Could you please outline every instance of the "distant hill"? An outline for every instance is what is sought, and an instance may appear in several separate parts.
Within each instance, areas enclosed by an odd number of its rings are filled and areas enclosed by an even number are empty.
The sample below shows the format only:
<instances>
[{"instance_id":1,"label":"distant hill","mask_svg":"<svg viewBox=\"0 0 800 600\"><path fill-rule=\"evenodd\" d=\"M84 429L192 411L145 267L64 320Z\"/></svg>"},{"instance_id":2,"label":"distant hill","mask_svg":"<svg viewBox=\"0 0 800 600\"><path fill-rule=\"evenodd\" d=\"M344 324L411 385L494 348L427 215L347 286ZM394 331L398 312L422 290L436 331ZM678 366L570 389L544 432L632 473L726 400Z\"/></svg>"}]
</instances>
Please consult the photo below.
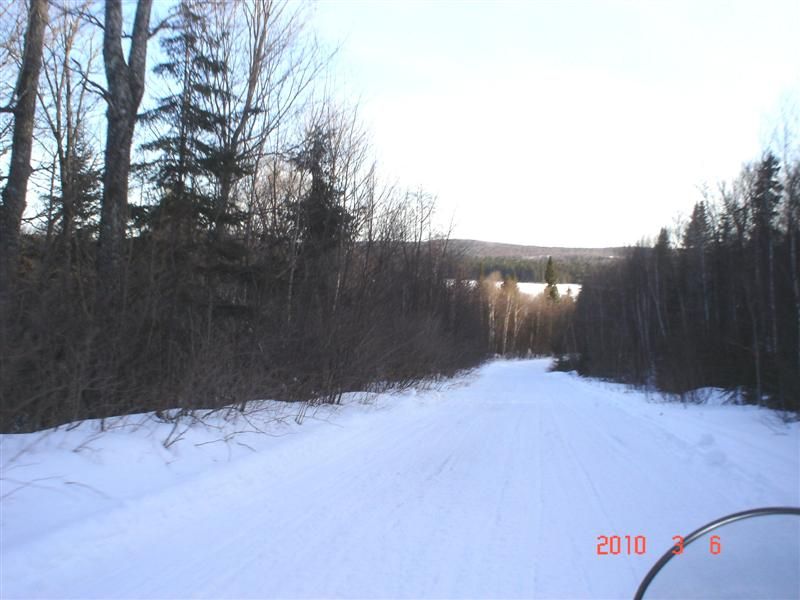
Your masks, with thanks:
<instances>
[{"instance_id":1,"label":"distant hill","mask_svg":"<svg viewBox=\"0 0 800 600\"><path fill-rule=\"evenodd\" d=\"M555 259L576 258L591 258L608 259L622 256L624 252L624 247L591 248L553 247L518 245L502 243L460 239L452 239L447 243L454 251L461 252L466 256L480 258L484 257L501 258L539 259L551 256Z\"/></svg>"},{"instance_id":2,"label":"distant hill","mask_svg":"<svg viewBox=\"0 0 800 600\"><path fill-rule=\"evenodd\" d=\"M515 276L519 282L544 282L548 257L552 256L554 262L559 283L570 284L582 284L589 274L625 255L625 247L584 248L532 246L459 239L447 241L449 249L456 255L460 256L459 267L450 276L464 276L474 279L486 274L497 272L502 276Z\"/></svg>"}]
</instances>

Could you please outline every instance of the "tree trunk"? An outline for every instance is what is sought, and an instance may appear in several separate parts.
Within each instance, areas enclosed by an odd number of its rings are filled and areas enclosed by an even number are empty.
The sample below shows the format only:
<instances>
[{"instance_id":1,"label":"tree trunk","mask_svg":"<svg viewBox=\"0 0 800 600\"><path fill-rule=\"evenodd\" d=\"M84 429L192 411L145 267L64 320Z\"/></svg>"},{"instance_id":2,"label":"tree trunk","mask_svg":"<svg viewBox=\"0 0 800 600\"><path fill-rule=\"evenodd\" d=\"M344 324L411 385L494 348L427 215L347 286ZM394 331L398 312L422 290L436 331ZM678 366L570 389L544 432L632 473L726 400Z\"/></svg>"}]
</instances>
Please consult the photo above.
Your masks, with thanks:
<instances>
[{"instance_id":1,"label":"tree trunk","mask_svg":"<svg viewBox=\"0 0 800 600\"><path fill-rule=\"evenodd\" d=\"M225 239L227 221L226 217L230 206L230 198L233 185L233 176L229 168L222 175L218 194L215 199L212 232L213 238L217 241Z\"/></svg>"},{"instance_id":2,"label":"tree trunk","mask_svg":"<svg viewBox=\"0 0 800 600\"><path fill-rule=\"evenodd\" d=\"M662 341L667 338L666 328L664 323L664 319L662 313L662 297L660 285L660 273L658 256L653 261L654 266L653 277L647 281L653 282L650 288L656 313L657 321Z\"/></svg>"},{"instance_id":3,"label":"tree trunk","mask_svg":"<svg viewBox=\"0 0 800 600\"><path fill-rule=\"evenodd\" d=\"M501 348L501 355L505 356L507 351L507 345L509 325L511 310L512 299L511 294L506 293L505 311L503 329Z\"/></svg>"},{"instance_id":4,"label":"tree trunk","mask_svg":"<svg viewBox=\"0 0 800 600\"><path fill-rule=\"evenodd\" d=\"M131 148L137 112L144 90L147 45L149 36L149 24L152 0L138 0L128 60L126 64L122 47L122 11L121 0L106 0L103 52L108 89L106 99L108 104L107 117L107 132L98 256L98 291L107 297L113 294L120 282L120 266L127 219L128 187Z\"/></svg>"},{"instance_id":5,"label":"tree trunk","mask_svg":"<svg viewBox=\"0 0 800 600\"><path fill-rule=\"evenodd\" d=\"M522 324L524 312L524 304L518 301L515 305L514 316L514 324L512 333L511 350L512 353L516 354L518 347L518 335Z\"/></svg>"},{"instance_id":6,"label":"tree trunk","mask_svg":"<svg viewBox=\"0 0 800 600\"><path fill-rule=\"evenodd\" d=\"M127 215L128 180L130 165L130 155L134 125L127 119L130 112L129 106L119 109L126 102L120 101L116 107L109 106L108 114L107 139L105 154L104 186L101 213L98 262L99 284L108 290L117 287Z\"/></svg>"},{"instance_id":7,"label":"tree trunk","mask_svg":"<svg viewBox=\"0 0 800 600\"><path fill-rule=\"evenodd\" d=\"M795 227L791 227L789 240L790 254L790 264L792 276L792 284L796 322L796 360L797 372L800 373L800 267L798 263L797 249L798 241L796 238L796 231Z\"/></svg>"},{"instance_id":8,"label":"tree trunk","mask_svg":"<svg viewBox=\"0 0 800 600\"><path fill-rule=\"evenodd\" d=\"M704 326L707 333L710 326L710 312L709 303L708 280L706 269L706 248L704 242L701 247L700 259L701 265L701 275L703 299L704 321Z\"/></svg>"},{"instance_id":9,"label":"tree trunk","mask_svg":"<svg viewBox=\"0 0 800 600\"><path fill-rule=\"evenodd\" d=\"M768 275L769 279L768 284L769 304L770 308L771 340L770 348L773 354L778 354L779 350L776 300L775 296L774 255L774 246L771 236L768 247Z\"/></svg>"},{"instance_id":10,"label":"tree trunk","mask_svg":"<svg viewBox=\"0 0 800 600\"><path fill-rule=\"evenodd\" d=\"M31 169L32 139L39 77L42 61L44 32L48 19L48 0L31 0L28 25L25 38L22 63L16 89L16 104L14 108L14 123L12 147L8 180L2 195L3 204L0 208L0 293L10 289L15 278L19 259L19 243L21 223L26 204L27 187Z\"/></svg>"},{"instance_id":11,"label":"tree trunk","mask_svg":"<svg viewBox=\"0 0 800 600\"><path fill-rule=\"evenodd\" d=\"M496 316L495 309L495 303L494 296L490 296L488 311L488 323L489 345L490 351L492 354L496 353L495 342L496 333L495 316Z\"/></svg>"}]
</instances>

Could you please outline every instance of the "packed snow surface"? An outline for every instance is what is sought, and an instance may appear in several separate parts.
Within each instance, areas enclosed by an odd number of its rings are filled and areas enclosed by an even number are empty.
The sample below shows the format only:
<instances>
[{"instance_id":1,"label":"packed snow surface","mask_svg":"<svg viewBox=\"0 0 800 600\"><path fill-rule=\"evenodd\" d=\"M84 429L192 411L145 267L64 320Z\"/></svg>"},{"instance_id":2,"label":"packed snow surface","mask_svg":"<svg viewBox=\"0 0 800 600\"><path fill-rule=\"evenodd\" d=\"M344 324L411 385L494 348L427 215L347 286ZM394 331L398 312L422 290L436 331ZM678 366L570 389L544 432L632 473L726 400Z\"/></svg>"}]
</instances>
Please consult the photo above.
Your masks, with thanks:
<instances>
[{"instance_id":1,"label":"packed snow surface","mask_svg":"<svg viewBox=\"0 0 800 600\"><path fill-rule=\"evenodd\" d=\"M650 566L672 543L672 538L728 513L759 506L800 504L800 427L765 409L722 404L683 405L569 374L547 372L548 360L496 361L434 390L348 398L344 406L311 410L301 426L292 420L298 405L264 401L248 416L212 413L201 422L162 423L150 414L99 422L34 434L2 436L0 595L4 598L174 598L197 597L258 598L630 598ZM646 554L597 556L598 535L646 536Z\"/></svg>"}]
</instances>

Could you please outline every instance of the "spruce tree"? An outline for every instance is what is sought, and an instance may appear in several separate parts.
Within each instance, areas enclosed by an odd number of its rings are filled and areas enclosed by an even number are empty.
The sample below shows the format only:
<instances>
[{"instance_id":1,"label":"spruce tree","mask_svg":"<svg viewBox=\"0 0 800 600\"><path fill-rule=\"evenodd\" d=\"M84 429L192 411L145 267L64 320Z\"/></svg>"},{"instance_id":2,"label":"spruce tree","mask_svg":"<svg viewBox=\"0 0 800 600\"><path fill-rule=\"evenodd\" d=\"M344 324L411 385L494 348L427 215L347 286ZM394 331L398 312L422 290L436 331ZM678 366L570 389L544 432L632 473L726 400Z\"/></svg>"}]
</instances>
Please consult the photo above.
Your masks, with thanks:
<instances>
[{"instance_id":1,"label":"spruce tree","mask_svg":"<svg viewBox=\"0 0 800 600\"><path fill-rule=\"evenodd\" d=\"M752 233L755 249L755 270L760 316L763 322L763 327L766 331L765 340L765 348L768 353L775 353L778 342L778 320L776 304L775 249L779 234L777 224L778 206L780 202L783 190L779 177L781 166L779 160L771 153L767 153L757 167L754 188L750 199L753 215L753 228Z\"/></svg>"},{"instance_id":2,"label":"spruce tree","mask_svg":"<svg viewBox=\"0 0 800 600\"><path fill-rule=\"evenodd\" d=\"M337 185L332 144L332 132L322 127L315 127L308 133L303 147L293 159L293 165L311 174L311 183L308 191L295 208L300 229L300 238L302 242L302 252L309 258L317 257L334 247L349 236L352 219L341 204L342 194Z\"/></svg>"},{"instance_id":3,"label":"spruce tree","mask_svg":"<svg viewBox=\"0 0 800 600\"><path fill-rule=\"evenodd\" d=\"M60 206L60 234L68 241L77 230L86 234L94 233L98 229L99 221L102 175L91 146L87 143L84 131L80 128L75 134L77 139L74 145L73 153L68 162L69 167L62 175L62 183L61 196L52 198L55 204Z\"/></svg>"},{"instance_id":4,"label":"spruce tree","mask_svg":"<svg viewBox=\"0 0 800 600\"><path fill-rule=\"evenodd\" d=\"M547 263L545 273L545 281L547 285L545 292L546 297L551 301L556 302L560 299L559 291L556 285L557 281L557 276L551 255Z\"/></svg>"},{"instance_id":5,"label":"spruce tree","mask_svg":"<svg viewBox=\"0 0 800 600\"><path fill-rule=\"evenodd\" d=\"M764 238L773 234L776 228L776 219L783 188L779 178L781 166L779 160L771 153L767 153L757 167L754 188L752 193L751 202L753 213L753 225L757 236Z\"/></svg>"},{"instance_id":6,"label":"spruce tree","mask_svg":"<svg viewBox=\"0 0 800 600\"><path fill-rule=\"evenodd\" d=\"M158 99L157 107L144 114L143 118L164 129L163 134L142 146L144 151L157 155L147 166L150 179L160 190L160 204L156 212L156 220L162 226L168 225L174 236L188 238L200 226L208 227L213 204L213 187L208 179L217 152L213 145L211 133L218 117L206 108L221 92L209 83L214 75L224 70L225 66L213 60L202 50L209 42L202 4L194 0L182 0L173 10L171 25L173 34L162 39L161 44L166 60L154 67L153 71L167 81L171 92Z\"/></svg>"},{"instance_id":7,"label":"spruce tree","mask_svg":"<svg viewBox=\"0 0 800 600\"><path fill-rule=\"evenodd\" d=\"M702 320L704 327L708 328L710 321L710 289L707 264L708 245L712 237L705 201L695 203L691 218L684 232L684 246L686 250L683 262L684 277L687 287L688 303L702 312Z\"/></svg>"},{"instance_id":8,"label":"spruce tree","mask_svg":"<svg viewBox=\"0 0 800 600\"><path fill-rule=\"evenodd\" d=\"M696 203L693 210L692 215L684 233L684 247L692 249L704 250L707 243L710 237L710 228L707 215L705 202L701 201Z\"/></svg>"}]
</instances>

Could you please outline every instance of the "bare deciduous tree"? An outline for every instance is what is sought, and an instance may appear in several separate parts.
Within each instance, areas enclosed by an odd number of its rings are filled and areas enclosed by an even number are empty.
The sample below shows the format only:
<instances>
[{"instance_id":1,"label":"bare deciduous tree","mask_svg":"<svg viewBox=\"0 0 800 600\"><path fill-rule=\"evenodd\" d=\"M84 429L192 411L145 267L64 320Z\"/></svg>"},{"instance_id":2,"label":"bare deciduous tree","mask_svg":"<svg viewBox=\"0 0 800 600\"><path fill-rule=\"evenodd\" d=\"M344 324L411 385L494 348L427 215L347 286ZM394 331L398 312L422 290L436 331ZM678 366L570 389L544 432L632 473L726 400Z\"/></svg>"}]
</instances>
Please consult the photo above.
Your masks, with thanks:
<instances>
[{"instance_id":1,"label":"bare deciduous tree","mask_svg":"<svg viewBox=\"0 0 800 600\"><path fill-rule=\"evenodd\" d=\"M213 6L206 52L218 63L227 67L217 73L210 86L223 92L212 96L209 110L217 115L216 142L219 151L214 170L218 186L214 211L215 235L220 236L225 230L227 214L234 204L234 188L241 179L255 169L263 156L267 140L286 118L299 108L298 101L321 67L315 47L297 43L303 31L303 15L284 0L242 0L235 2L215 2Z\"/></svg>"},{"instance_id":2,"label":"bare deciduous tree","mask_svg":"<svg viewBox=\"0 0 800 600\"><path fill-rule=\"evenodd\" d=\"M8 2L0 6L0 158L6 155L11 147L11 136L13 125L13 106L16 89L16 82L21 62L26 21L26 14L24 3ZM6 179L7 173L0 175L0 183Z\"/></svg>"},{"instance_id":3,"label":"bare deciduous tree","mask_svg":"<svg viewBox=\"0 0 800 600\"><path fill-rule=\"evenodd\" d=\"M131 149L138 108L144 91L146 63L150 16L153 0L138 0L127 62L122 48L123 20L121 0L106 0L103 53L108 88L105 94L107 105L107 127L103 182L103 189L98 258L98 291L104 291L106 295L113 292L119 282L119 271L127 217L128 189Z\"/></svg>"},{"instance_id":4,"label":"bare deciduous tree","mask_svg":"<svg viewBox=\"0 0 800 600\"><path fill-rule=\"evenodd\" d=\"M87 40L79 38L83 25L87 22L80 16L88 10L91 0L85 0L80 4L73 5L79 10L60 9L60 13L51 21L49 38L45 44L44 69L43 75L44 81L41 92L44 119L53 143L52 153L57 167L59 187L58 207L52 207L50 212L60 220L58 237L61 257L67 266L71 261L71 254L73 230L82 199L79 181L82 164L88 114L93 104L86 74L91 72L96 55L89 43L85 55L76 57L78 42ZM55 223L48 223L48 232L55 227Z\"/></svg>"},{"instance_id":5,"label":"bare deciduous tree","mask_svg":"<svg viewBox=\"0 0 800 600\"><path fill-rule=\"evenodd\" d=\"M14 119L13 138L9 174L2 196L3 203L0 207L0 293L4 291L15 277L19 254L19 239L22 216L25 210L28 181L31 171L31 158L38 83L42 60L44 33L48 18L48 0L31 0L29 16L21 65L17 82L13 109Z\"/></svg>"}]
</instances>

